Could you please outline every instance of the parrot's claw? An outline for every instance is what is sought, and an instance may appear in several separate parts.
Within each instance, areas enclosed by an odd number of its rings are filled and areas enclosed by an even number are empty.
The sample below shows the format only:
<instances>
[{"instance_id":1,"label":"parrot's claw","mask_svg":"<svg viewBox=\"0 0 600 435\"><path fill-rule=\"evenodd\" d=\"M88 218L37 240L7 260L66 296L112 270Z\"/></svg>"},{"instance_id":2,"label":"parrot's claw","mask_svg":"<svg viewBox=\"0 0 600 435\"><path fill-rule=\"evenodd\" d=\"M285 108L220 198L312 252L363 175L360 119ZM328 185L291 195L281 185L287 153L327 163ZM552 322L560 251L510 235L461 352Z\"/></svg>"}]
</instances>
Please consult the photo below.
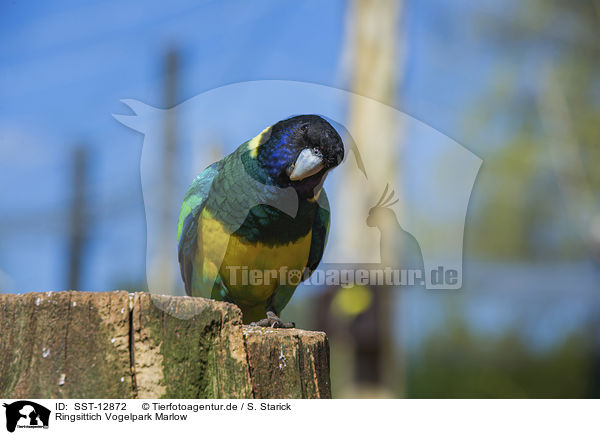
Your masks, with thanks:
<instances>
[{"instance_id":1,"label":"parrot's claw","mask_svg":"<svg viewBox=\"0 0 600 435\"><path fill-rule=\"evenodd\" d=\"M257 322L252 322L250 326L256 326L278 328L295 328L295 323L293 322L286 323L281 320L275 313L271 311L266 311L267 318L261 320Z\"/></svg>"}]
</instances>

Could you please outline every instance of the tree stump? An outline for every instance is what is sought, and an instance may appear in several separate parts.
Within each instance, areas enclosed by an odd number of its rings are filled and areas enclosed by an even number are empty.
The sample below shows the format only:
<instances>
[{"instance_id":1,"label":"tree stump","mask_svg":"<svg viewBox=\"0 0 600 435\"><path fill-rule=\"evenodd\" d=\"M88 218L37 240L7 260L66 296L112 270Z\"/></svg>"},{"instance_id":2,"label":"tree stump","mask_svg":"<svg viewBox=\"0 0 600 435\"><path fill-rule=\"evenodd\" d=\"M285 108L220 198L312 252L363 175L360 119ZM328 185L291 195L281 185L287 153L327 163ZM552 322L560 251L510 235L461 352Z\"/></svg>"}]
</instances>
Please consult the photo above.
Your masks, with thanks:
<instances>
[{"instance_id":1,"label":"tree stump","mask_svg":"<svg viewBox=\"0 0 600 435\"><path fill-rule=\"evenodd\" d=\"M236 305L200 298L164 296L118 291L97 293L85 292L55 292L0 295L0 396L15 398L35 397L40 398L330 398L328 341L325 333L290 329L286 330L243 326L241 312Z\"/></svg>"}]
</instances>

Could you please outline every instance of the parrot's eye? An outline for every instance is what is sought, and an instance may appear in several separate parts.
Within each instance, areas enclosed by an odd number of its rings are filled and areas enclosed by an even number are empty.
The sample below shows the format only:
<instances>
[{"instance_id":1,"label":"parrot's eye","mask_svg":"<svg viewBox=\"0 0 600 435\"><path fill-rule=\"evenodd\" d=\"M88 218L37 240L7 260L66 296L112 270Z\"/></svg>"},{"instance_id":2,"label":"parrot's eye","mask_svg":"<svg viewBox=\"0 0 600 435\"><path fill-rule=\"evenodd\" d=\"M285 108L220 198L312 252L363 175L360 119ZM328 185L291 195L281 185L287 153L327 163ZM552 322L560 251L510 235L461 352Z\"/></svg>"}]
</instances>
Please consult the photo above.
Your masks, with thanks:
<instances>
[{"instance_id":1,"label":"parrot's eye","mask_svg":"<svg viewBox=\"0 0 600 435\"><path fill-rule=\"evenodd\" d=\"M295 164L293 163L287 167L285 172L288 177L291 175L295 168Z\"/></svg>"}]
</instances>

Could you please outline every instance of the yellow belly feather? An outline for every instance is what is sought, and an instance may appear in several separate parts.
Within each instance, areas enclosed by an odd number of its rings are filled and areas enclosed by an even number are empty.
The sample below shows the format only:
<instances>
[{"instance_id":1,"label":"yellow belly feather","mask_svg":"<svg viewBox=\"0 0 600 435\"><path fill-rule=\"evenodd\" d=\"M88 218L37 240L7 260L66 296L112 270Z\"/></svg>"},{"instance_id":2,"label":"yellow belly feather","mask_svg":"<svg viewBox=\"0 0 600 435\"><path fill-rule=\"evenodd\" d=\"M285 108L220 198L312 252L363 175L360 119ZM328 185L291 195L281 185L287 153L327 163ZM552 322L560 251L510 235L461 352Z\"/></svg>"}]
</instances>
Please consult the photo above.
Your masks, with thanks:
<instances>
[{"instance_id":1,"label":"yellow belly feather","mask_svg":"<svg viewBox=\"0 0 600 435\"><path fill-rule=\"evenodd\" d=\"M264 306L265 302L270 299L280 282L280 270L287 275L288 270L303 270L307 263L311 244L312 231L295 241L287 244L270 246L258 242L254 243L249 243L234 235L230 235L220 222L213 218L209 212L204 210L201 217L202 221L198 228L201 233L203 255L197 257L199 261L203 261L202 267L205 278L212 281L218 273L228 289L231 297L241 307ZM259 270L261 283L252 285L250 276L251 270ZM247 267L247 271L245 283L242 267ZM264 271L276 271L268 274ZM220 258L223 259L219 266Z\"/></svg>"}]
</instances>

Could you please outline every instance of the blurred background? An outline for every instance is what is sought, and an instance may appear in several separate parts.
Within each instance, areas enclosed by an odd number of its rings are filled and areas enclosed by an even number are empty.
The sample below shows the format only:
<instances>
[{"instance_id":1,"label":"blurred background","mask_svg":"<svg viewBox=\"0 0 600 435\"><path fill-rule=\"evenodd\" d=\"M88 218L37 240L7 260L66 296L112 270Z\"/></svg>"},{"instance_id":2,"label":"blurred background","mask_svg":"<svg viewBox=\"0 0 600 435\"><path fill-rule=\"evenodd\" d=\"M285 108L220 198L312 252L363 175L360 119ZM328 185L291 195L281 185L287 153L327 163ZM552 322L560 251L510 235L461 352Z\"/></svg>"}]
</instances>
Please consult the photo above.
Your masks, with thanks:
<instances>
[{"instance_id":1,"label":"blurred background","mask_svg":"<svg viewBox=\"0 0 600 435\"><path fill-rule=\"evenodd\" d=\"M128 111L119 100L129 98L167 109L210 89L235 82L266 79L297 80L344 89L389 104L455 140L483 160L470 200L465 226L463 287L459 290L426 290L421 286L398 288L299 288L283 315L305 329L324 329L330 337L333 397L600 397L600 146L600 0L458 0L245 2L241 1L67 1L35 4L1 0L0 13L0 292L63 290L146 290L146 225L139 171L143 136L117 122L111 115ZM381 142L377 156L396 185L400 200L413 194L410 161L393 140ZM164 177L176 177L182 133L166 128ZM382 131L406 143L419 144L409 130L379 120ZM362 106L350 103L347 123L359 126L369 118ZM225 134L215 138L214 161L240 144L228 142ZM182 192L173 192L171 199L176 217ZM401 242L392 245L399 259L406 248Z\"/></svg>"}]
</instances>

